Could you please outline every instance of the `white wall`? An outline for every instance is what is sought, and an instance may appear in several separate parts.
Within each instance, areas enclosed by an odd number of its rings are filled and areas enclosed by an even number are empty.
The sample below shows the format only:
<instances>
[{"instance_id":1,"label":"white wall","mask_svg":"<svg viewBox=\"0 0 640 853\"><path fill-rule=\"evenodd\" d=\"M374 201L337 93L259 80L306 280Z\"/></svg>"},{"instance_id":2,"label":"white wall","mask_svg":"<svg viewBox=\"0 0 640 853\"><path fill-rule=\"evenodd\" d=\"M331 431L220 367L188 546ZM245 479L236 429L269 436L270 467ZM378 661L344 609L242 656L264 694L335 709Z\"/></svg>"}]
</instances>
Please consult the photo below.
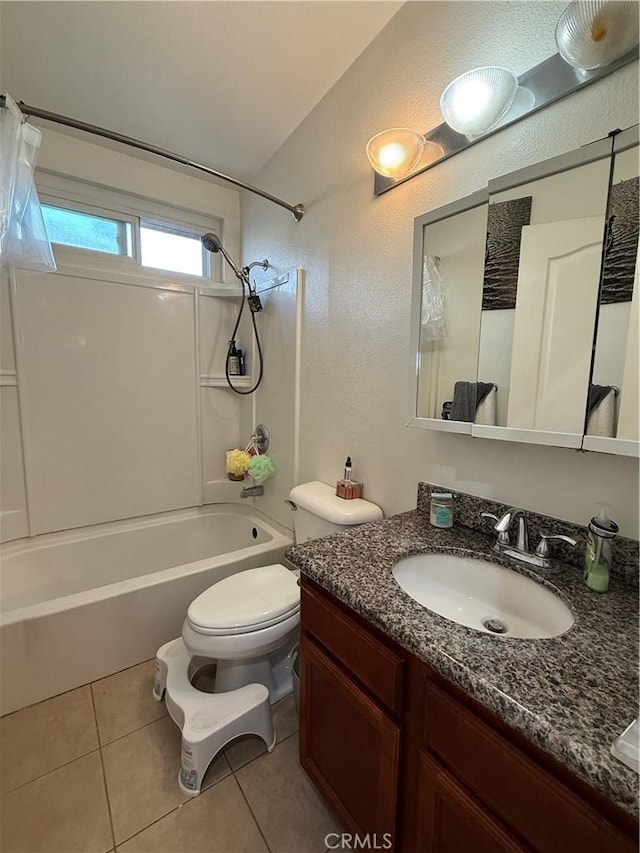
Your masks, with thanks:
<instances>
[{"instance_id":1,"label":"white wall","mask_svg":"<svg viewBox=\"0 0 640 853\"><path fill-rule=\"evenodd\" d=\"M2 447L0 487L0 536L3 540L215 501L238 499L241 485L227 481L224 465L225 450L246 443L249 434L241 434L241 412L251 406L224 386L224 360L237 309L238 300L198 293L200 281L190 284L171 274L134 268L121 269L97 256L57 249L58 273L47 275L18 274L13 299L9 300L9 279L3 274L1 286L0 372ZM168 203L177 218L220 229L231 253L238 253L239 204L237 191L82 140L45 129L39 164L39 182L52 186L59 174L128 193L132 207ZM110 194L83 184L78 191L108 204ZM241 329L239 342L248 337L248 329Z\"/></svg>"},{"instance_id":2,"label":"white wall","mask_svg":"<svg viewBox=\"0 0 640 853\"><path fill-rule=\"evenodd\" d=\"M383 128L408 125L423 131L440 123L438 97L447 83L465 70L484 64L504 64L519 74L556 51L552 33L566 2L478 2L408 2L254 179L258 184L292 202L304 201L308 210L301 224L252 197L242 197L244 256L267 256L279 271L301 265L305 270L301 405L300 479L337 480L346 456L352 454L356 475L365 481L365 495L392 514L415 506L416 483L424 478L578 522L587 522L597 500L608 500L624 535L638 536L638 463L631 459L560 449L505 443L405 428L413 406L410 373L415 357L409 350L413 217L484 187L491 178L575 148L638 121L638 67L636 63L502 132L379 198L373 198L373 177L363 152L368 138Z\"/></svg>"}]
</instances>

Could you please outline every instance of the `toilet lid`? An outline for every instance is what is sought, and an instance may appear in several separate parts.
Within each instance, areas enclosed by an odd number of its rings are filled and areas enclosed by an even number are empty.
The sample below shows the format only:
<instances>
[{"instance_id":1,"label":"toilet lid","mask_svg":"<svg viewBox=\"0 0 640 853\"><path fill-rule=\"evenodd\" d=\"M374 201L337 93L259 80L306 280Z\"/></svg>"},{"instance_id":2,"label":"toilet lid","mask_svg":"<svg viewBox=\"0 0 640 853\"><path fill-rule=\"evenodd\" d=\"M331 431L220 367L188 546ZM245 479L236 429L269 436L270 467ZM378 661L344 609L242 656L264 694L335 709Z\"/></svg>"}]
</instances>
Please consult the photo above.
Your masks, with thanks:
<instances>
[{"instance_id":1,"label":"toilet lid","mask_svg":"<svg viewBox=\"0 0 640 853\"><path fill-rule=\"evenodd\" d=\"M207 589L192 602L188 609L187 619L196 628L236 633L239 629L256 629L278 623L300 607L300 593L296 574L279 563L237 573L220 581Z\"/></svg>"}]
</instances>

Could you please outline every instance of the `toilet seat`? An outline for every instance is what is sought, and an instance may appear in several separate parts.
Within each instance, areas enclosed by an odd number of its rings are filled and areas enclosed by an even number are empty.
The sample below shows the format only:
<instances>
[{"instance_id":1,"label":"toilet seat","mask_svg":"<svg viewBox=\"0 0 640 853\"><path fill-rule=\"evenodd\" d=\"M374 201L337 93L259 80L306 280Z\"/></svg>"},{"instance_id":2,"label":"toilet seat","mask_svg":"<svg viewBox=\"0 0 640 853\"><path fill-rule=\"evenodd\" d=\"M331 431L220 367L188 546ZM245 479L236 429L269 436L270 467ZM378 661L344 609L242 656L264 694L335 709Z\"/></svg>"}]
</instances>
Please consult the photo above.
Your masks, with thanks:
<instances>
[{"instance_id":1,"label":"toilet seat","mask_svg":"<svg viewBox=\"0 0 640 853\"><path fill-rule=\"evenodd\" d=\"M300 611L300 592L295 574L280 563L236 573L211 586L195 599L188 608L186 622L197 633L209 636L226 636L251 633L262 630L289 620Z\"/></svg>"}]
</instances>

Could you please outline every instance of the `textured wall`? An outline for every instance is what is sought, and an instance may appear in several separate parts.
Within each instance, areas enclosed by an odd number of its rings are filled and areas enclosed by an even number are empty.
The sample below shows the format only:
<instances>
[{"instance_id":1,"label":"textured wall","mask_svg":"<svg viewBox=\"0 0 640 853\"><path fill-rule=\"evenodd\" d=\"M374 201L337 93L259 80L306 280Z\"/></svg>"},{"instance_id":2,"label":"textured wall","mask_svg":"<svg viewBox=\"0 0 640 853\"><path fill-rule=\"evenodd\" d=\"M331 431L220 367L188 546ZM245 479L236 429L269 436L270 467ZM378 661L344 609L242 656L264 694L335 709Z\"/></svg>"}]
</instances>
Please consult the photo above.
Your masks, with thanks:
<instances>
[{"instance_id":1,"label":"textured wall","mask_svg":"<svg viewBox=\"0 0 640 853\"><path fill-rule=\"evenodd\" d=\"M416 484L421 478L578 522L590 518L595 500L608 500L624 534L638 536L638 462L631 459L493 441L405 428L412 409L411 356L409 345L413 217L479 189L496 176L574 148L638 121L638 66L633 65L502 132L381 197L372 197L373 178L364 154L365 142L378 130L400 124L425 129L440 123L438 97L447 82L466 69L485 64L505 64L518 74L554 52L553 27L566 3L526 2L408 2L255 178L258 184L293 202L303 201L309 210L300 224L255 198L242 197L243 257L267 256L278 270L301 265L306 271L302 350L300 478L335 482L347 453L353 456L357 475L366 482L366 495L390 514L415 506Z\"/></svg>"}]
</instances>

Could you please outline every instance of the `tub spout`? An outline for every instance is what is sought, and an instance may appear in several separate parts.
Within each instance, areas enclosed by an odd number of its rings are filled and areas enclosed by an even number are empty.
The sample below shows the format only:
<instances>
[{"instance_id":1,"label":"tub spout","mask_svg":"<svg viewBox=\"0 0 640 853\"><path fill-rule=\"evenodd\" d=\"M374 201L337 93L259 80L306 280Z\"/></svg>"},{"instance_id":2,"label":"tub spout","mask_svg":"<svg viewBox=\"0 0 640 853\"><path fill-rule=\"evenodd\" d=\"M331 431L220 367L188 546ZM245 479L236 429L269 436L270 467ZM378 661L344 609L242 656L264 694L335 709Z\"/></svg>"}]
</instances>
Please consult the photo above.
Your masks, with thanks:
<instances>
[{"instance_id":1,"label":"tub spout","mask_svg":"<svg viewBox=\"0 0 640 853\"><path fill-rule=\"evenodd\" d=\"M240 498L246 498L263 496L264 492L264 488L263 485L255 485L250 487L244 487L241 491Z\"/></svg>"}]
</instances>

